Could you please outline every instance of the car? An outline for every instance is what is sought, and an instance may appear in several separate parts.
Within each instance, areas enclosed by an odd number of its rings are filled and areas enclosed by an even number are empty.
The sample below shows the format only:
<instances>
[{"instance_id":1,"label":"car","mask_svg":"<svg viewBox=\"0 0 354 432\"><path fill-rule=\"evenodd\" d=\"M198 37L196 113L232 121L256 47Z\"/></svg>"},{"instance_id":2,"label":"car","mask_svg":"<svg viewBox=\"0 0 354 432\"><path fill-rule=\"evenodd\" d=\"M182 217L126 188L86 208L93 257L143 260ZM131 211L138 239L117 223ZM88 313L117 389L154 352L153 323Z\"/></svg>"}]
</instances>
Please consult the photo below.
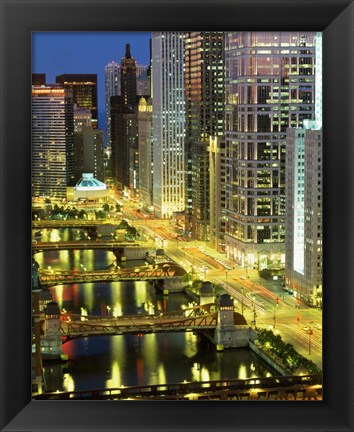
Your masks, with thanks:
<instances>
[{"instance_id":1,"label":"car","mask_svg":"<svg viewBox=\"0 0 354 432\"><path fill-rule=\"evenodd\" d=\"M322 325L318 323L315 325L316 330L317 329L322 330Z\"/></svg>"}]
</instances>

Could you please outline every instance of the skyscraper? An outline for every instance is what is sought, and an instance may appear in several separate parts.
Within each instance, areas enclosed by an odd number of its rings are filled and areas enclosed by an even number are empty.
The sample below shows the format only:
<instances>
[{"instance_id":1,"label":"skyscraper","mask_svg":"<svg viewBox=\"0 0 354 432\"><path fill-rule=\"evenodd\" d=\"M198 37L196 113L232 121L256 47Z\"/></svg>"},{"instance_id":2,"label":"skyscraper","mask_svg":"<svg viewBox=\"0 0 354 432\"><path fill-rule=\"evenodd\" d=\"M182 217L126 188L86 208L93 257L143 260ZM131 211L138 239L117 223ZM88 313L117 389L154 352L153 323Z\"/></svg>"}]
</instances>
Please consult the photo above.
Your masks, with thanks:
<instances>
[{"instance_id":1,"label":"skyscraper","mask_svg":"<svg viewBox=\"0 0 354 432\"><path fill-rule=\"evenodd\" d=\"M322 130L318 129L316 122L309 122L305 120L303 129L289 129L287 137L286 174L286 254L285 276L286 283L291 289L296 297L313 306L321 306L322 302Z\"/></svg>"},{"instance_id":2,"label":"skyscraper","mask_svg":"<svg viewBox=\"0 0 354 432\"><path fill-rule=\"evenodd\" d=\"M104 181L104 174L103 131L98 129L92 129L91 110L77 108L76 103L74 106L74 144L75 166L75 183L81 179L83 173L92 173L97 180Z\"/></svg>"},{"instance_id":3,"label":"skyscraper","mask_svg":"<svg viewBox=\"0 0 354 432\"><path fill-rule=\"evenodd\" d=\"M315 121L304 120L302 128L287 129L286 163L286 248L285 281L296 297L313 306L322 307L322 185L323 181L322 160L322 33L316 33L315 64Z\"/></svg>"},{"instance_id":4,"label":"skyscraper","mask_svg":"<svg viewBox=\"0 0 354 432\"><path fill-rule=\"evenodd\" d=\"M139 152L139 191L142 203L145 209L150 211L153 204L153 168L152 145L152 103L151 99L146 100L143 96L140 100L138 108L138 130Z\"/></svg>"},{"instance_id":5,"label":"skyscraper","mask_svg":"<svg viewBox=\"0 0 354 432\"><path fill-rule=\"evenodd\" d=\"M121 74L121 91L122 101L124 105L130 108L135 108L137 105L137 96L136 73L136 63L135 59L131 55L130 48L130 44L126 44L125 56L122 58L120 70Z\"/></svg>"},{"instance_id":6,"label":"skyscraper","mask_svg":"<svg viewBox=\"0 0 354 432\"><path fill-rule=\"evenodd\" d=\"M120 70L121 72L121 96L112 96L110 101L111 111L111 155L112 175L114 180L123 191L125 189L131 193L135 194L138 186L138 139L137 108L139 100L136 90L136 66L135 59L131 56L130 45L126 43L126 50L125 55L122 59Z\"/></svg>"},{"instance_id":7,"label":"skyscraper","mask_svg":"<svg viewBox=\"0 0 354 432\"><path fill-rule=\"evenodd\" d=\"M227 195L226 251L229 258L244 266L262 268L272 266L284 267L285 257L285 173L286 129L302 127L304 119L314 119L315 111L315 32L227 32L225 50L226 72L226 107L225 124Z\"/></svg>"},{"instance_id":8,"label":"skyscraper","mask_svg":"<svg viewBox=\"0 0 354 432\"><path fill-rule=\"evenodd\" d=\"M111 127L110 104L110 100L111 96L115 96L120 95L121 90L120 87L120 65L113 61L105 66L105 105L106 127L106 142L107 146L111 146Z\"/></svg>"},{"instance_id":9,"label":"skyscraper","mask_svg":"<svg viewBox=\"0 0 354 432\"><path fill-rule=\"evenodd\" d=\"M173 213L183 211L185 206L185 158L184 151L185 117L184 76L184 48L182 32L152 32L152 84L153 106L153 197L155 214L160 217L171 217Z\"/></svg>"},{"instance_id":10,"label":"skyscraper","mask_svg":"<svg viewBox=\"0 0 354 432\"><path fill-rule=\"evenodd\" d=\"M186 130L187 178L186 211L188 224L195 238L202 240L210 240L209 160L208 148L211 136L216 137L222 136L224 132L224 32L185 32L185 83L186 105Z\"/></svg>"},{"instance_id":11,"label":"skyscraper","mask_svg":"<svg viewBox=\"0 0 354 432\"><path fill-rule=\"evenodd\" d=\"M35 86L32 86L32 196L44 196L60 198L67 198L67 186L72 186L74 183L74 156L73 135L74 131L73 114L73 98L71 90L64 88L60 85L47 85Z\"/></svg>"},{"instance_id":12,"label":"skyscraper","mask_svg":"<svg viewBox=\"0 0 354 432\"><path fill-rule=\"evenodd\" d=\"M74 103L76 103L79 108L87 108L91 110L92 116L92 125L94 129L98 128L97 84L97 74L64 74L56 77L56 83L60 83L66 88L71 89L73 95Z\"/></svg>"}]
</instances>

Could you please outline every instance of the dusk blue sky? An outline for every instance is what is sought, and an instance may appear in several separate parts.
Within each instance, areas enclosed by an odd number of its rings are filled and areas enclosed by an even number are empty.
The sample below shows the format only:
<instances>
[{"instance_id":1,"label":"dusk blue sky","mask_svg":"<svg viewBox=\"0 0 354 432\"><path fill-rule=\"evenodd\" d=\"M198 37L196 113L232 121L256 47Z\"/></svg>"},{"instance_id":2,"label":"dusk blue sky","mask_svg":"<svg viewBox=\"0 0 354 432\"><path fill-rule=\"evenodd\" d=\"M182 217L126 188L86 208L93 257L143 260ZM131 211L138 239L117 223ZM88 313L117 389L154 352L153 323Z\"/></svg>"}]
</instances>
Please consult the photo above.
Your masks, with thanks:
<instances>
[{"instance_id":1,"label":"dusk blue sky","mask_svg":"<svg viewBox=\"0 0 354 432\"><path fill-rule=\"evenodd\" d=\"M126 43L130 43L132 56L136 59L137 64L149 65L150 59L150 49L149 45L150 33L144 32L34 32L32 36L32 73L45 73L47 84L55 83L55 77L62 74L79 73L92 73L98 75L98 102L99 128L105 130L104 66L113 61L120 63L124 55Z\"/></svg>"}]
</instances>

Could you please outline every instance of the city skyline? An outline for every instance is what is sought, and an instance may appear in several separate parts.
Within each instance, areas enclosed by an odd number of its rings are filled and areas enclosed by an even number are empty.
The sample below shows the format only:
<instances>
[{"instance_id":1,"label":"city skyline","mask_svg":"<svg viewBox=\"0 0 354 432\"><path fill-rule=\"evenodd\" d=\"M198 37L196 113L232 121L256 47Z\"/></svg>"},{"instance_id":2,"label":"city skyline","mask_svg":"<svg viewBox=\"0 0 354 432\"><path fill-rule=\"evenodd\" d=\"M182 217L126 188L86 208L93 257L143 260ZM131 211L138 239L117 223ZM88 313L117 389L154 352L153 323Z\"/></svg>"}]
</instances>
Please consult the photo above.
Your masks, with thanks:
<instances>
[{"instance_id":1,"label":"city skyline","mask_svg":"<svg viewBox=\"0 0 354 432\"><path fill-rule=\"evenodd\" d=\"M33 216L38 230L32 246L39 253L75 249L69 262L71 274L65 280L57 270L53 273L41 255L34 262L43 283L68 284L101 281L101 265L108 269L103 279L109 283L142 281L156 276L156 270L178 266L160 275L161 281L153 286L162 296L179 292L202 305L211 302L217 306L217 317L205 311L205 320L194 319L189 326L199 330L204 326L213 327L211 341L219 352L230 348L251 347L259 335L260 340L269 325L293 344L300 337L299 350L322 365L321 323L322 287L320 261L322 257L321 234L321 135L312 136L311 145L317 147L310 153L302 152L302 142L294 143L299 152L296 158L286 159L287 136L292 129L303 129L306 121L316 122L316 101L320 115L322 81L317 79L321 57L316 49L316 32L153 32L151 42L152 99L144 100L137 96L136 73L138 59L131 50L132 41L125 41L125 54L121 61L121 95L111 95L110 104L111 125L111 153L107 152L106 176L108 187L99 195L87 184L85 203L81 202L77 187L67 182L66 199L51 191L32 195L39 208ZM60 324L60 319L72 321L70 312L88 316L112 316L119 320L129 313L128 296L102 298L91 292L91 300L74 298L68 302L59 291L52 294L56 310L42 304L47 319L45 336L37 342L36 351L49 358L73 355L60 344L62 335L84 337L84 325ZM56 144L56 124L48 122L47 130L38 130L53 107L53 98L49 98L49 107L34 113L32 123L45 142L38 145L37 153L48 160L38 163L42 182L53 169L46 162L70 160L71 133L63 122L61 131L66 131L66 148L59 153ZM104 61L93 79L92 70L62 71L64 89L70 85L74 101L78 101L76 87L83 96L82 107L90 107L93 121L96 107L86 89L105 69ZM310 271L297 267L299 259L294 260L294 276L285 258L285 221L294 216L296 223L288 228L294 233L295 242L290 238L288 249L304 248L304 263ZM136 315L141 312L160 317L171 309L158 297L155 304L149 301L151 287L143 287L148 290L145 299L140 295L134 303ZM85 220L75 239L50 231L49 242L41 231L48 228L46 219L56 222L51 228L70 228L71 219ZM309 373L320 373L318 366L301 359L295 351L286 357L288 370L281 373L297 375L302 361ZM77 247L86 251L101 248L109 251L102 263L91 252L82 263L74 258ZM131 379L115 372L121 365L112 364L111 379L105 384L110 387L124 385ZM286 189L299 205L296 214L286 201ZM127 240L136 242L133 255L126 244L117 243L113 249L113 262L111 241L122 242ZM75 380L70 373L71 386L63 382L63 389L76 390ZM125 270L126 261L144 260L144 263L132 263L134 270ZM43 84L32 86L34 96L44 91ZM311 224L301 225L305 215L314 213ZM210 371L205 370L197 380L211 380ZM307 178L303 165L317 165ZM316 192L318 201L315 208L311 207L311 192ZM108 231L101 231L102 220L110 221ZM295 172L289 180L285 175L289 166ZM250 372L238 371L238 378L250 376ZM164 371L158 382L170 382ZM93 334L107 334L100 325ZM114 327L121 324L103 324L116 334ZM176 322L165 321L172 331ZM300 306L307 308L306 317L299 310ZM140 187L144 188L144 200L139 194ZM135 333L139 326L124 331ZM190 220L186 202L191 204ZM143 376L139 374L138 383L144 383ZM83 243L85 237L96 242ZM54 91L63 88L49 85ZM184 195L188 185L190 197ZM185 284L188 276L192 287ZM150 237L154 245L145 242ZM88 114L86 109L78 118ZM95 150L89 153L96 159ZM85 55L95 57L93 51ZM142 360L148 364L148 355Z\"/></svg>"},{"instance_id":2,"label":"city skyline","mask_svg":"<svg viewBox=\"0 0 354 432\"><path fill-rule=\"evenodd\" d=\"M98 77L98 106L99 128L105 131L105 81L104 70L106 65L113 61L119 64L124 56L126 44L130 43L132 56L136 59L137 64L149 65L150 61L150 32L34 32L32 36L32 73L46 73L46 84L55 84L56 75L80 73L95 73Z\"/></svg>"}]
</instances>

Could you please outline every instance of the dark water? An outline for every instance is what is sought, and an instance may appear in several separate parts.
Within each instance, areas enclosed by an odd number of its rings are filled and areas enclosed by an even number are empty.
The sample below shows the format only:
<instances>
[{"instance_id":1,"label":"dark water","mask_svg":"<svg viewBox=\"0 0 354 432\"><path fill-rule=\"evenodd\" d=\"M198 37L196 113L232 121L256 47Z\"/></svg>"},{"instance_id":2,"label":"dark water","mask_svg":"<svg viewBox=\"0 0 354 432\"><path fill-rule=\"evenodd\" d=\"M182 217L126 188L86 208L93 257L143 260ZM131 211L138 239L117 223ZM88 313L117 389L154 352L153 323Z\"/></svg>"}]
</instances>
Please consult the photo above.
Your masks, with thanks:
<instances>
[{"instance_id":1,"label":"dark water","mask_svg":"<svg viewBox=\"0 0 354 432\"><path fill-rule=\"evenodd\" d=\"M163 383L240 378L275 375L275 372L252 352L246 349L228 350L218 354L214 346L202 337L189 332L149 334L141 336L133 335L101 336L78 339L64 344L63 349L70 359L64 363L45 363L45 376L48 391L77 390ZM58 302L60 308L70 312L92 315L112 315L117 316L141 313L158 313L164 311L178 310L192 302L183 294L172 294L165 296L156 291L154 287L146 282L117 282L113 283L93 283L58 286L52 289L53 298ZM101 251L55 251L37 255L35 257L41 268L51 267L54 271L74 269L81 271L84 267L88 270L108 268L114 261L114 253ZM127 267L140 263L128 261ZM60 238L65 238L65 234L59 232Z\"/></svg>"}]
</instances>

